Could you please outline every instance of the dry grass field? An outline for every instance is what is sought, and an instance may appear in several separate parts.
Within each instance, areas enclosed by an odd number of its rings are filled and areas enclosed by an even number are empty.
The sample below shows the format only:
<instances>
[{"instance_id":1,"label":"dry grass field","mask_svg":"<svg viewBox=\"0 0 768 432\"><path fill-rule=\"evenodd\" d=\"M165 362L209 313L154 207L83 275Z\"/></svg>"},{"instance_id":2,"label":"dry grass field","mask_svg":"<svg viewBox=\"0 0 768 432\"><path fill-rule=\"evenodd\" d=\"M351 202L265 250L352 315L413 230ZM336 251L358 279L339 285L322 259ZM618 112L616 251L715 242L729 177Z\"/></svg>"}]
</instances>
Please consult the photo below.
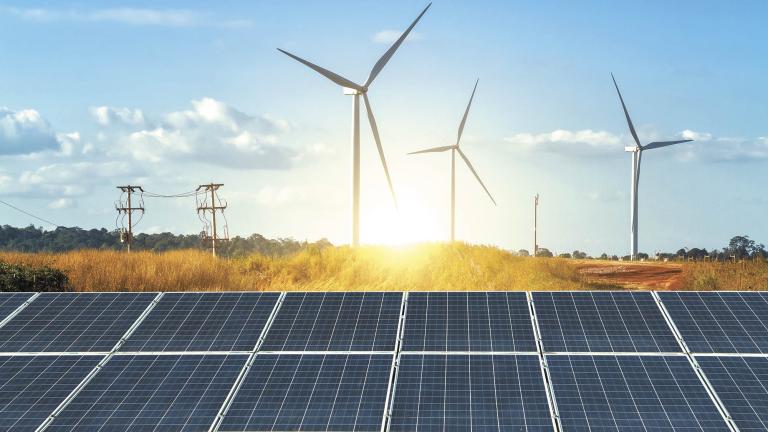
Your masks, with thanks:
<instances>
[{"instance_id":1,"label":"dry grass field","mask_svg":"<svg viewBox=\"0 0 768 432\"><path fill-rule=\"evenodd\" d=\"M85 250L59 254L0 253L0 261L38 266L43 265L63 270L76 291L161 291L248 290L290 291L377 290L443 291L448 290L532 290L631 289L754 290L768 290L768 264L764 262L726 263L686 263L634 264L599 261L581 261L565 259L523 258L493 247L458 244L425 244L399 248L367 246L354 250L346 247L310 249L285 257L267 257L259 255L233 259L214 259L207 253L191 250L161 253L143 252L125 253L110 251Z\"/></svg>"}]
</instances>

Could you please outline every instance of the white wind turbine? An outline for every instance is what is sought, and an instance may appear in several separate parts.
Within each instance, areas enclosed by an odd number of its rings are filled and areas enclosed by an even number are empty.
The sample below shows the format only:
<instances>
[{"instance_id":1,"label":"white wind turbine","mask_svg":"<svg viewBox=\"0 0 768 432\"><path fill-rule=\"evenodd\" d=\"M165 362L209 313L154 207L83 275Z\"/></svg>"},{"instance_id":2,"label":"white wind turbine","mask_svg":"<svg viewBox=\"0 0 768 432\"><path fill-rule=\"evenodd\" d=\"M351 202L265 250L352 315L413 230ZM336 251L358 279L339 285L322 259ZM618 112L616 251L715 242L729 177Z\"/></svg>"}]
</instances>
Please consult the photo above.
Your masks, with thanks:
<instances>
[{"instance_id":1,"label":"white wind turbine","mask_svg":"<svg viewBox=\"0 0 768 432\"><path fill-rule=\"evenodd\" d=\"M452 243L455 239L455 187L456 171L455 167L456 153L459 154L480 184L488 195L492 202L496 205L495 201L465 154L460 147L460 142L467 118L479 80L475 84L473 91L459 127L457 137L456 143L453 145L437 147L427 149L408 153L409 155L425 153L451 151L451 205L450 228L450 239Z\"/></svg>"},{"instance_id":2,"label":"white wind turbine","mask_svg":"<svg viewBox=\"0 0 768 432\"><path fill-rule=\"evenodd\" d=\"M386 177L389 189L396 207L397 203L386 161L377 126L367 94L369 87L414 27L431 5L430 3L385 53L381 57L373 67L365 83L361 85L279 48L278 50L292 58L314 70L343 88L344 94L353 96L352 130L352 229L351 242L352 246L358 246L360 233L360 95L363 99L369 122Z\"/></svg>"},{"instance_id":3,"label":"white wind turbine","mask_svg":"<svg viewBox=\"0 0 768 432\"><path fill-rule=\"evenodd\" d=\"M625 151L632 153L631 201L631 252L630 256L632 260L637 259L638 251L638 189L641 161L643 151L691 141L693 140L682 140L659 142L653 142L642 146L636 132L613 74L611 74L616 90L620 99L625 116L632 136L635 142L635 146L629 146L625 147Z\"/></svg>"}]
</instances>

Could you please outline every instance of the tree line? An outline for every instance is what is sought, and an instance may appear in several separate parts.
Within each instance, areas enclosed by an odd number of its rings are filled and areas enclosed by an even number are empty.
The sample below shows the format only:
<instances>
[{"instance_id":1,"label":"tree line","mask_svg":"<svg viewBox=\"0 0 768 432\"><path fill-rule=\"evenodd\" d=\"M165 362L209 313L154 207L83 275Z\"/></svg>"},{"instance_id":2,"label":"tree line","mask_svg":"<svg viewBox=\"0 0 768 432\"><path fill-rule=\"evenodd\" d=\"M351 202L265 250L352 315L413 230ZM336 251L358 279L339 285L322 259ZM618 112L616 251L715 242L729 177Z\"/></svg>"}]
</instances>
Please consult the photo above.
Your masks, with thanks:
<instances>
[{"instance_id":1,"label":"tree line","mask_svg":"<svg viewBox=\"0 0 768 432\"><path fill-rule=\"evenodd\" d=\"M60 227L49 231L33 225L21 228L4 225L0 227L0 250L6 251L35 252L63 252L80 249L107 249L120 250L126 246L120 242L120 236L118 230L96 229L84 229L77 227ZM311 246L316 247L332 246L326 238L315 242L299 241L289 238L268 239L258 233L245 237L237 236L218 245L217 252L220 256L236 257L257 253L268 256L280 256L290 254ZM132 246L133 250L143 250L159 252L181 249L196 249L207 250L208 246L199 235L174 234L166 232L154 234L135 234Z\"/></svg>"},{"instance_id":2,"label":"tree line","mask_svg":"<svg viewBox=\"0 0 768 432\"><path fill-rule=\"evenodd\" d=\"M651 255L644 253L638 253L638 259L675 260L694 260L698 261L709 260L716 261L756 259L768 259L768 251L763 243L758 243L746 235L733 237L726 246L721 249L713 249L709 251L705 248L694 248L683 247L674 252L662 252ZM561 258L588 259L619 260L630 260L630 255L621 256L604 253L598 256L593 257L582 251L576 250L571 253L561 253L556 255ZM535 256L540 257L555 257L554 253L546 248L539 248ZM530 256L530 252L525 249L520 249L515 253L520 256Z\"/></svg>"}]
</instances>

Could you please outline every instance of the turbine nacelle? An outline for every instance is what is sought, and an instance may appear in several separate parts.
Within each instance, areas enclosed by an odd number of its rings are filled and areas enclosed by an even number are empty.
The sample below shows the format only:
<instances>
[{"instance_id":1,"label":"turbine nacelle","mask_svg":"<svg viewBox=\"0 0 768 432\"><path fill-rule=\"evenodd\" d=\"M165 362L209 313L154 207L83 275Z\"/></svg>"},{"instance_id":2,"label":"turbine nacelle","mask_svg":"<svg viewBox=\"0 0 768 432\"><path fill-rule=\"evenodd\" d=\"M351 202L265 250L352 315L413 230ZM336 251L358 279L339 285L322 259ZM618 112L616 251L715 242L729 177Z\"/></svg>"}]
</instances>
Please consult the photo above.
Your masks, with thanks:
<instances>
[{"instance_id":1,"label":"turbine nacelle","mask_svg":"<svg viewBox=\"0 0 768 432\"><path fill-rule=\"evenodd\" d=\"M636 146L625 146L625 151L628 152L636 152L641 150L642 149Z\"/></svg>"}]
</instances>

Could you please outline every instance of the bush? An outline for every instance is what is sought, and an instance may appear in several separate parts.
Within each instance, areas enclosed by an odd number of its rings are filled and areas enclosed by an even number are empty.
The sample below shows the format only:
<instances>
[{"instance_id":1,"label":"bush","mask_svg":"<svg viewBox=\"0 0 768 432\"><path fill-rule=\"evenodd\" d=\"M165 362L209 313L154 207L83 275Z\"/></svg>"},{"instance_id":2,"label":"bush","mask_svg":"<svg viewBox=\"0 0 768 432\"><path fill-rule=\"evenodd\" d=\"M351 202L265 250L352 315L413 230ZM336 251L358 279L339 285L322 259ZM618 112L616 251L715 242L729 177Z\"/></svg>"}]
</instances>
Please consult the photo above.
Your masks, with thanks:
<instances>
[{"instance_id":1,"label":"bush","mask_svg":"<svg viewBox=\"0 0 768 432\"><path fill-rule=\"evenodd\" d=\"M0 262L0 292L28 292L32 291L51 292L63 292L72 290L68 282L68 278L62 271L45 266L41 267L34 267L23 265L16 265Z\"/></svg>"}]
</instances>

